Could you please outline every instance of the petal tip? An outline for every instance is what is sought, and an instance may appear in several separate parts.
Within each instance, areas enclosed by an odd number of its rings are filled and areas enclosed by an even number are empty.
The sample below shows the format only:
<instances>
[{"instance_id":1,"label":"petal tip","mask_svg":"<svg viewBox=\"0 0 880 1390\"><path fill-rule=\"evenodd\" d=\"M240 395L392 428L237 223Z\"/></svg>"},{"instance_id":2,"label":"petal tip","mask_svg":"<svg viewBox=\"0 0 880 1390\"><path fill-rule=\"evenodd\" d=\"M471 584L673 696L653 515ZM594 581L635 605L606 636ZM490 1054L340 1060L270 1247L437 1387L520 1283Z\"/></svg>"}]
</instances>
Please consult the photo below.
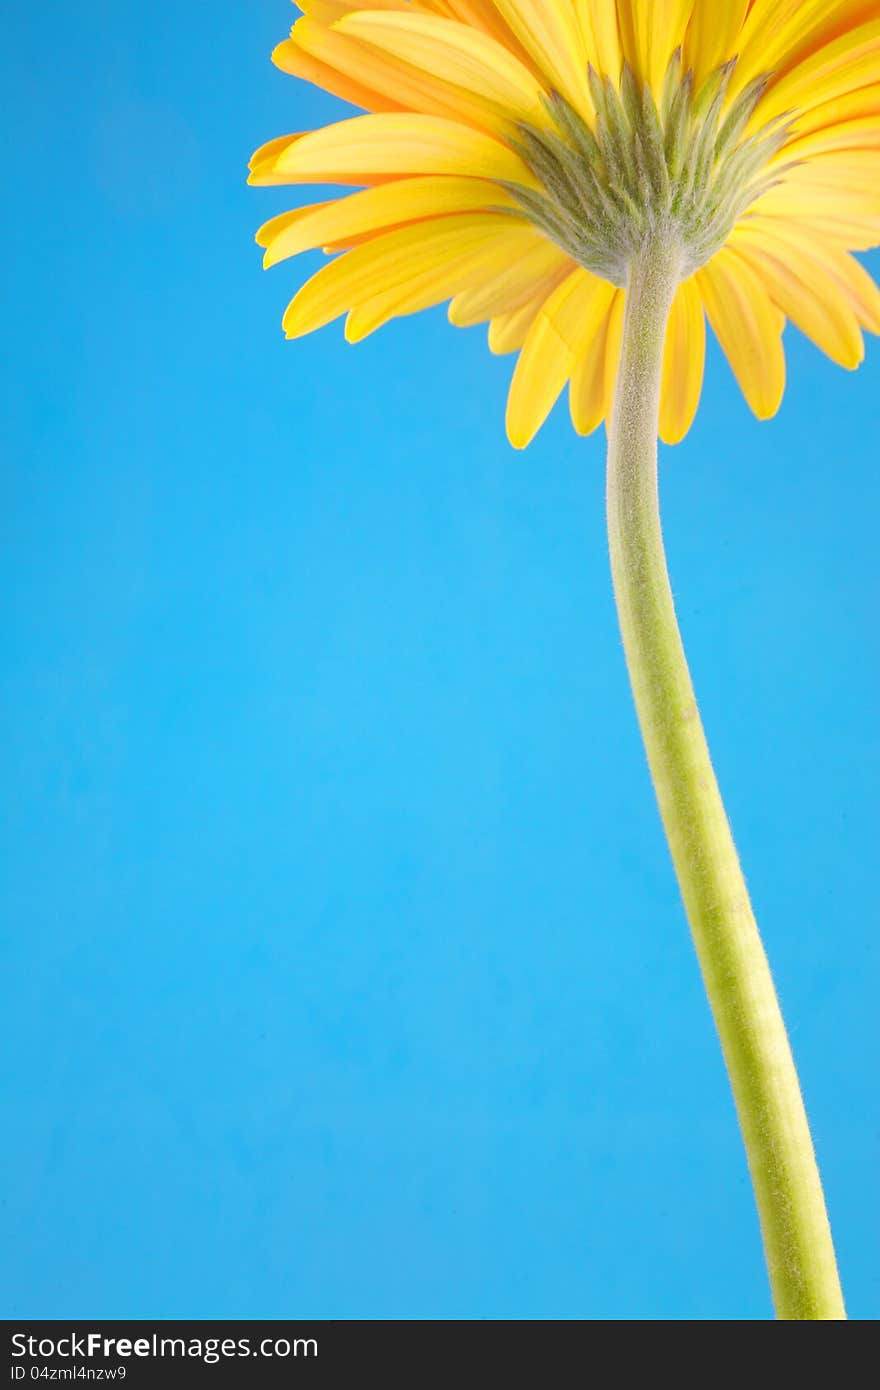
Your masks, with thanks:
<instances>
[{"instance_id":1,"label":"petal tip","mask_svg":"<svg viewBox=\"0 0 880 1390\"><path fill-rule=\"evenodd\" d=\"M523 421L512 419L508 413L505 423L507 437L511 447L518 451L524 450L534 437L535 431L527 429Z\"/></svg>"}]
</instances>

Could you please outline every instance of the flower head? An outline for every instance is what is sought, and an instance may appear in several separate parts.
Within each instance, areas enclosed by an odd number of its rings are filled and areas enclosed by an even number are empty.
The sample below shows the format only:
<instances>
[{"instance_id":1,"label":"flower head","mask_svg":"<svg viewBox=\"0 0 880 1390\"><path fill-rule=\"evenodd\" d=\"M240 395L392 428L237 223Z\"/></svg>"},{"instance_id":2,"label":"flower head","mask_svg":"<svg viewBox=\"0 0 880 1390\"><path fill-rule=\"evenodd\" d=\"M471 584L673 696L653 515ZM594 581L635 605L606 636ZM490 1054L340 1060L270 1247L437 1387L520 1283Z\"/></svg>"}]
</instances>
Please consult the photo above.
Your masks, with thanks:
<instances>
[{"instance_id":1,"label":"flower head","mask_svg":"<svg viewBox=\"0 0 880 1390\"><path fill-rule=\"evenodd\" d=\"M457 327L486 323L493 353L519 352L508 403L507 434L517 447L529 442L568 383L573 426L586 435L610 414L629 267L645 243L661 238L677 249L682 274L667 329L660 434L676 443L690 428L702 387L707 317L754 413L764 419L777 411L786 382L782 332L788 318L837 363L853 369L864 357L862 329L880 333L880 291L852 253L880 244L880 0L371 0L298 0L303 14L273 56L276 64L371 113L269 142L252 157L250 182L257 184L339 183L360 191L274 217L257 233L268 266L309 249L324 248L335 256L300 289L283 318L287 337L299 337L346 313L346 339L356 342L389 320L449 300L449 319Z\"/></svg>"}]
</instances>

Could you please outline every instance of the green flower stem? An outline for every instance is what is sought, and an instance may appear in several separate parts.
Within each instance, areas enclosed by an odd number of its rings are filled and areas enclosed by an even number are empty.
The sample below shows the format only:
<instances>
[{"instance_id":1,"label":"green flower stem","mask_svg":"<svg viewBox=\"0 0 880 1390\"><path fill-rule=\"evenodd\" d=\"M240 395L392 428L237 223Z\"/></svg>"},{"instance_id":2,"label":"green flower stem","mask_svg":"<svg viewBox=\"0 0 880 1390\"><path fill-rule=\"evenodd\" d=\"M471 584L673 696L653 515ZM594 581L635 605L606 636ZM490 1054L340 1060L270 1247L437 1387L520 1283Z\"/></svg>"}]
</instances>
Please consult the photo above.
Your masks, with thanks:
<instances>
[{"instance_id":1,"label":"green flower stem","mask_svg":"<svg viewBox=\"0 0 880 1390\"><path fill-rule=\"evenodd\" d=\"M663 347L666 325L682 262L677 246L653 241L635 259L631 268L615 403L609 434L607 501L611 562L618 612L632 688L660 810L732 1086L753 1182L777 1317L781 1319L837 1320L846 1318L823 1195L798 1080L776 994L712 766L677 625L660 526L657 475L657 434Z\"/></svg>"}]
</instances>

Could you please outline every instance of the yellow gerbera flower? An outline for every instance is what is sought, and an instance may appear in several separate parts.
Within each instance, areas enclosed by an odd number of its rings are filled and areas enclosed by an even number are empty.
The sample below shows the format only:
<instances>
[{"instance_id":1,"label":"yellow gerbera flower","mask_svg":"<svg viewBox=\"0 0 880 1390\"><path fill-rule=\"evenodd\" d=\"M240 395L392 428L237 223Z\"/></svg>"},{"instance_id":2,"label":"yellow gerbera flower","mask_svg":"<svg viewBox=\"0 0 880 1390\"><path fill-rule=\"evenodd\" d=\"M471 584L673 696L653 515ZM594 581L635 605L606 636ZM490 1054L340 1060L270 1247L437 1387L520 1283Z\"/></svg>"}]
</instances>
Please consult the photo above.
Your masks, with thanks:
<instances>
[{"instance_id":1,"label":"yellow gerbera flower","mask_svg":"<svg viewBox=\"0 0 880 1390\"><path fill-rule=\"evenodd\" d=\"M492 352L519 352L508 403L507 434L517 447L529 442L568 383L572 421L586 435L610 415L620 344L627 262L634 240L668 224L685 251L666 338L659 434L677 443L691 426L703 383L706 315L755 414L766 419L778 410L786 377L781 333L788 317L834 361L853 369L864 357L862 329L880 333L880 292L852 253L880 244L880 2L874 0L573 0L299 0L303 14L273 55L276 65L370 112L312 132L273 139L252 157L252 184L340 183L363 186L359 192L272 218L257 234L268 266L316 246L340 253L301 288L283 318L287 336L295 339L346 313L346 338L356 342L390 319L449 300L449 319L457 327L486 322Z\"/></svg>"},{"instance_id":2,"label":"yellow gerbera flower","mask_svg":"<svg viewBox=\"0 0 880 1390\"><path fill-rule=\"evenodd\" d=\"M764 419L777 411L786 381L782 334L788 318L839 364L853 369L863 357L862 329L880 332L880 292L852 253L880 244L880 0L371 0L299 0L304 15L275 53L276 63L371 113L272 141L253 156L251 181L258 184L317 182L360 185L360 192L274 217L258 234L267 265L319 246L335 255L299 292L284 315L286 334L297 338L347 313L346 337L356 342L390 319L447 300L453 325L487 323L493 352L519 352L508 401L507 434L519 448L529 442L568 383L573 424L582 435L609 423L607 505L610 557L624 649L657 798L734 1092L756 1197L776 1310L785 1319L840 1319L846 1317L822 1189L791 1051L700 720L677 625L657 507L657 437L678 442L691 425L701 392L707 316L754 413Z\"/></svg>"}]
</instances>

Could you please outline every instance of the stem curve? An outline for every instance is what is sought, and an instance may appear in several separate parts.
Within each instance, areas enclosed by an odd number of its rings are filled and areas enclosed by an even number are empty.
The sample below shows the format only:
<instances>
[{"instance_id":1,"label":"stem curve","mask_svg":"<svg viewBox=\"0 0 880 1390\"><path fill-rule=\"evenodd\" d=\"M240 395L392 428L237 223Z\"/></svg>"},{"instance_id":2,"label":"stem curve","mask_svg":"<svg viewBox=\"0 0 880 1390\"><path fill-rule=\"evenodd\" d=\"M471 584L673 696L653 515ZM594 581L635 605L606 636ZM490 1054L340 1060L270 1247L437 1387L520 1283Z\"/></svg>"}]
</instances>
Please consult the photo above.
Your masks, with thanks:
<instances>
[{"instance_id":1,"label":"stem curve","mask_svg":"<svg viewBox=\"0 0 880 1390\"><path fill-rule=\"evenodd\" d=\"M681 254L676 245L658 240L645 245L631 265L615 400L609 431L607 490L607 518L614 589L630 680L660 811L732 1086L756 1198L776 1315L785 1320L838 1320L846 1318L824 1198L791 1049L709 753L678 628L661 533L657 473L657 432L664 341L668 316L680 276Z\"/></svg>"}]
</instances>

